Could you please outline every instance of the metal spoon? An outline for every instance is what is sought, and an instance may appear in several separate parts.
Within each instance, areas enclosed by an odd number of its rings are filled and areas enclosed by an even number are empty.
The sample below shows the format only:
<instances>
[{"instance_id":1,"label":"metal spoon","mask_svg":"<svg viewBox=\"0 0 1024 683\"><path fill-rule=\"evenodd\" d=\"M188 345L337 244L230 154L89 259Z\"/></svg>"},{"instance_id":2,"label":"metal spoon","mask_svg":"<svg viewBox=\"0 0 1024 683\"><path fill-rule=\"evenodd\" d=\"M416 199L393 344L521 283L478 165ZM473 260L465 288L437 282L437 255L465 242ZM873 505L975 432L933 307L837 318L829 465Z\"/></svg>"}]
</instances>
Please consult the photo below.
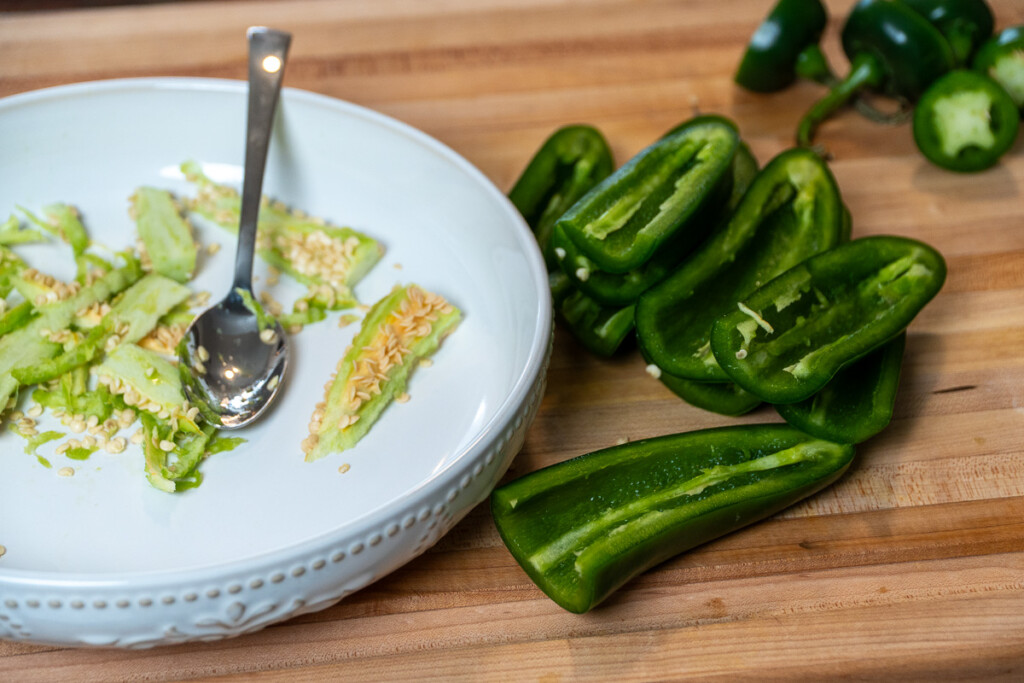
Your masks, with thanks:
<instances>
[{"instance_id":1,"label":"metal spoon","mask_svg":"<svg viewBox=\"0 0 1024 683\"><path fill-rule=\"evenodd\" d=\"M249 28L249 91L246 148L234 281L230 291L222 301L195 318L178 347L179 367L185 392L190 401L199 408L205 419L226 429L240 428L256 420L272 402L280 389L287 365L287 345L284 333L277 321L265 318L263 323L245 303L243 291L252 302L252 272L257 222L264 172L272 125L281 87L290 34L263 27Z\"/></svg>"}]
</instances>

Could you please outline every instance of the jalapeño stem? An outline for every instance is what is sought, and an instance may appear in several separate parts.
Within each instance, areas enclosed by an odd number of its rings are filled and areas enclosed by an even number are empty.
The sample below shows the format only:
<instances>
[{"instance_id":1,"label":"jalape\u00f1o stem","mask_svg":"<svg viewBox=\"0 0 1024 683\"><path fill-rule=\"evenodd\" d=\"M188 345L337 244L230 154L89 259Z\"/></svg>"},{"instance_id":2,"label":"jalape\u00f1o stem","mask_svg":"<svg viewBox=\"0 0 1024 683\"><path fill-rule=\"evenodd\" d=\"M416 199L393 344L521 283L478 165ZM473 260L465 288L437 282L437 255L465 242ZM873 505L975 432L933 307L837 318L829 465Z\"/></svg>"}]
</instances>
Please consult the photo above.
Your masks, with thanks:
<instances>
[{"instance_id":1,"label":"jalape\u00f1o stem","mask_svg":"<svg viewBox=\"0 0 1024 683\"><path fill-rule=\"evenodd\" d=\"M819 125L865 87L878 87L882 84L883 71L879 61L869 53L859 53L853 59L850 70L846 77L835 85L826 96L816 102L801 120L798 126L796 139L798 145L805 147L812 146L814 135Z\"/></svg>"}]
</instances>

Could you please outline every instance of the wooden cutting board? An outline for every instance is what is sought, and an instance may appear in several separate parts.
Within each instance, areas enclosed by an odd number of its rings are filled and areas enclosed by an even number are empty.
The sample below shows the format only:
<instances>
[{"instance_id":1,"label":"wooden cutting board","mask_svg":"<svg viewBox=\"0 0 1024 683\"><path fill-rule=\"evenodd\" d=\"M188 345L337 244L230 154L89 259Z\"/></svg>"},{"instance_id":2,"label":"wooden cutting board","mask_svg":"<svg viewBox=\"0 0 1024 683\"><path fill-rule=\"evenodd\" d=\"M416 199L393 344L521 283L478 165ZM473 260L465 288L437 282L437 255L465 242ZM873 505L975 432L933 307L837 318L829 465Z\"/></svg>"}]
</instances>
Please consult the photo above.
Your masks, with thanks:
<instances>
[{"instance_id":1,"label":"wooden cutting board","mask_svg":"<svg viewBox=\"0 0 1024 683\"><path fill-rule=\"evenodd\" d=\"M485 505L477 508L429 553L334 607L231 641L137 652L65 650L0 642L0 680L162 679L260 674L266 680L370 679L559 680L581 678L629 679L894 677L925 680L948 677L1021 680L1024 668L1024 141L995 169L964 177L930 167L916 151L908 127L884 128L847 111L819 132L854 219L854 236L901 234L930 242L948 258L949 277L944 289L911 326L895 420L884 433L861 446L852 470L833 487L772 519L685 554L635 580L590 615L568 615L538 592L502 546ZM270 24L295 33L288 85L350 100L404 120L457 149L506 191L544 137L564 123L591 122L606 134L620 163L695 110L732 116L762 163L790 145L797 118L822 91L805 83L776 95L755 96L736 89L730 78L746 42L771 0L560 1L556 0L368 0L349 2L267 0L263 2L193 3L0 15L0 96L79 80L158 75L244 78L244 27ZM544 402L510 477L625 440L728 424L779 420L767 406L738 420L688 407L647 374L635 349L611 360L596 360L558 329ZM1024 23L1024 6L1016 0L993 1L999 27ZM833 24L824 43L837 68L845 68ZM833 1L832 15L841 18L853 2Z\"/></svg>"}]
</instances>

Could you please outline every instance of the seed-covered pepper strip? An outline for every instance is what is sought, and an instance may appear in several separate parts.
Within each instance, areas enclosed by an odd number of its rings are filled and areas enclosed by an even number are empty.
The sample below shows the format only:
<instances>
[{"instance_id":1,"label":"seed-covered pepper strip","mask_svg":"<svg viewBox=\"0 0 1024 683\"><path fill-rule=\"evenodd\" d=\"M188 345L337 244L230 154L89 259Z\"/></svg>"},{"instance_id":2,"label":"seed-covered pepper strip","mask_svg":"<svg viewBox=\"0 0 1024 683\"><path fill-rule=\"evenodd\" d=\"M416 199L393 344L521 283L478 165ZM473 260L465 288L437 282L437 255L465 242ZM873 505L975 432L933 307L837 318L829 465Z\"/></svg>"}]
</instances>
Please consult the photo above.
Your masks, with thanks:
<instances>
[{"instance_id":1,"label":"seed-covered pepper strip","mask_svg":"<svg viewBox=\"0 0 1024 683\"><path fill-rule=\"evenodd\" d=\"M634 576L675 555L764 518L820 490L838 478L852 462L853 447L815 439L787 425L750 425L692 432L639 441L584 455L527 475L495 490L490 505L499 533L515 559L537 585L560 606L575 613L585 613Z\"/></svg>"},{"instance_id":2,"label":"seed-covered pepper strip","mask_svg":"<svg viewBox=\"0 0 1024 683\"><path fill-rule=\"evenodd\" d=\"M937 294L945 279L947 269L941 255L926 244L906 238L879 236L855 240L802 262L743 298L732 311L716 320L711 333L711 348L722 369L741 387L770 403L791 403L805 400L823 388L836 372L901 333L928 301Z\"/></svg>"},{"instance_id":3,"label":"seed-covered pepper strip","mask_svg":"<svg viewBox=\"0 0 1024 683\"><path fill-rule=\"evenodd\" d=\"M123 404L139 412L143 427L143 448L145 453L147 478L154 487L164 491L171 492L195 485L196 469L204 453L206 445L216 432L214 426L199 423L199 409L186 401L176 366L159 355L133 344L122 344L108 354L95 369L100 384L116 395Z\"/></svg>"},{"instance_id":4,"label":"seed-covered pepper strip","mask_svg":"<svg viewBox=\"0 0 1024 683\"><path fill-rule=\"evenodd\" d=\"M122 344L104 357L103 361L95 366L93 371L102 387L121 397L127 407L149 412L161 420L179 420L179 427L195 433L198 428L199 410L186 401L176 366L158 354L133 344Z\"/></svg>"},{"instance_id":5,"label":"seed-covered pepper strip","mask_svg":"<svg viewBox=\"0 0 1024 683\"><path fill-rule=\"evenodd\" d=\"M91 361L104 351L111 352L119 343L134 343L146 336L156 325L158 320L172 308L189 297L190 290L174 281L157 274L149 274L128 289L121 298L116 301L99 325L92 329L82 341L74 344L57 358L14 370L12 374L21 384L34 384L53 379L75 368Z\"/></svg>"},{"instance_id":6,"label":"seed-covered pepper strip","mask_svg":"<svg viewBox=\"0 0 1024 683\"><path fill-rule=\"evenodd\" d=\"M377 241L351 228L332 226L265 198L261 205L257 236L257 250L265 261L309 286L309 301L332 310L352 307L359 304L351 289L383 255L384 249ZM189 202L189 209L233 232L238 230L240 199L237 190L214 182L203 174L199 165L193 161L182 164L182 170L188 179L198 186L197 196Z\"/></svg>"},{"instance_id":7,"label":"seed-covered pepper strip","mask_svg":"<svg viewBox=\"0 0 1024 683\"><path fill-rule=\"evenodd\" d=\"M37 307L37 316L26 325L0 338L0 411L21 383L11 373L30 369L52 358L62 350L61 344L51 340L51 335L61 336L71 323L77 312L109 299L115 294L127 288L142 276L141 268L137 260L129 260L127 264L100 277L91 284L76 291L64 299L45 303Z\"/></svg>"},{"instance_id":8,"label":"seed-covered pepper strip","mask_svg":"<svg viewBox=\"0 0 1024 683\"><path fill-rule=\"evenodd\" d=\"M165 190L149 187L141 187L131 196L131 214L134 219L145 257L151 262L153 271L182 283L188 282L194 273L198 249L189 224L182 216L178 206L171 194Z\"/></svg>"},{"instance_id":9,"label":"seed-covered pepper strip","mask_svg":"<svg viewBox=\"0 0 1024 683\"><path fill-rule=\"evenodd\" d=\"M461 318L461 312L439 295L428 292L413 284L395 289L372 307L365 317L361 328L338 365L336 374L327 384L325 401L317 405L310 422L310 435L302 442L307 462L351 447L364 436L390 402L404 394L408 377L420 360L432 354L438 347L442 339L453 331Z\"/></svg>"}]
</instances>

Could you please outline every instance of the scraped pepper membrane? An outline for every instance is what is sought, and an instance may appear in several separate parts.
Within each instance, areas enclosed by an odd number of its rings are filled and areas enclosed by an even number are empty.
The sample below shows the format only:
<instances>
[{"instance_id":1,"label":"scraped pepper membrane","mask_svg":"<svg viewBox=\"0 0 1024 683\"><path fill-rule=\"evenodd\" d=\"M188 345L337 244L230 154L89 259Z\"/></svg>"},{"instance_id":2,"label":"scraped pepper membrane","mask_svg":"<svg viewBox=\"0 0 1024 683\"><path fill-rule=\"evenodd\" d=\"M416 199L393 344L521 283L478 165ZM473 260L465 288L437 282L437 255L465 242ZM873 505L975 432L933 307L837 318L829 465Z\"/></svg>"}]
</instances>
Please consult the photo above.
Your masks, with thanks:
<instances>
[{"instance_id":1,"label":"scraped pepper membrane","mask_svg":"<svg viewBox=\"0 0 1024 683\"><path fill-rule=\"evenodd\" d=\"M310 433L302 445L308 461L314 461L332 453L351 448L365 435L391 401L403 397L409 375L419 362L432 354L438 347L442 339L453 331L461 319L461 312L442 297L413 285L398 286L373 306L364 319L361 328L339 362L334 377L327 383L325 400L316 406L309 425Z\"/></svg>"}]
</instances>

